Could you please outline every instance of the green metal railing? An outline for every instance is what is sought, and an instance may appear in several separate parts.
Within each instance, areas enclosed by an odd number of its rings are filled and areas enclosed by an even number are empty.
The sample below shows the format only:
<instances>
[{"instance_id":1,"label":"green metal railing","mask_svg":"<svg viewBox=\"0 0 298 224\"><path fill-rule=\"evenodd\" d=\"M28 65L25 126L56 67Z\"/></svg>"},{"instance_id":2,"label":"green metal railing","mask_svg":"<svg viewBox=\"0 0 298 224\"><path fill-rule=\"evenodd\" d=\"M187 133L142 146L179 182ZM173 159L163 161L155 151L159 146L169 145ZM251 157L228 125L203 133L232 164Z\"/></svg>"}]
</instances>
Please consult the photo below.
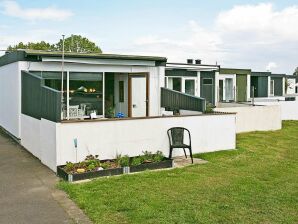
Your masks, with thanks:
<instances>
[{"instance_id":1,"label":"green metal railing","mask_svg":"<svg viewBox=\"0 0 298 224\"><path fill-rule=\"evenodd\" d=\"M206 100L203 98L198 97L191 95L183 93L169 89L161 87L161 107L167 108L173 110L181 110L179 109L186 110L202 112L205 112L206 108Z\"/></svg>"}]
</instances>

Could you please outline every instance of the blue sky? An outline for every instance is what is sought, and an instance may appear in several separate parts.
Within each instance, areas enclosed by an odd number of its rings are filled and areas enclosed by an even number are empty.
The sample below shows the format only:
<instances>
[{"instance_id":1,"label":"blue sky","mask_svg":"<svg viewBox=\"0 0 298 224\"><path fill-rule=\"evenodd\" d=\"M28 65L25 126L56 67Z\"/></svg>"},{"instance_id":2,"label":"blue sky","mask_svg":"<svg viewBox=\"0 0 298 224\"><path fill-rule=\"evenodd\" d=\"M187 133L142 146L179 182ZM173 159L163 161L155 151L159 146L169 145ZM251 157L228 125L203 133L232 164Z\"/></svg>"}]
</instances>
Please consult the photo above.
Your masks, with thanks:
<instances>
[{"instance_id":1,"label":"blue sky","mask_svg":"<svg viewBox=\"0 0 298 224\"><path fill-rule=\"evenodd\" d=\"M274 1L263 1L215 0L204 1L194 0L142 0L84 0L44 1L34 0L28 1L24 0L0 1L0 48L4 49L10 44L14 44L20 41L24 42L45 40L51 42L57 42L61 35L80 34L85 36L97 43L106 53L118 53L160 55L168 57L169 61L184 62L186 58L201 58L203 62L213 64L217 62L224 67L230 67L251 68L255 70L264 70L269 69L275 72L282 72L291 73L298 64L297 59L298 53L298 0Z\"/></svg>"}]
</instances>

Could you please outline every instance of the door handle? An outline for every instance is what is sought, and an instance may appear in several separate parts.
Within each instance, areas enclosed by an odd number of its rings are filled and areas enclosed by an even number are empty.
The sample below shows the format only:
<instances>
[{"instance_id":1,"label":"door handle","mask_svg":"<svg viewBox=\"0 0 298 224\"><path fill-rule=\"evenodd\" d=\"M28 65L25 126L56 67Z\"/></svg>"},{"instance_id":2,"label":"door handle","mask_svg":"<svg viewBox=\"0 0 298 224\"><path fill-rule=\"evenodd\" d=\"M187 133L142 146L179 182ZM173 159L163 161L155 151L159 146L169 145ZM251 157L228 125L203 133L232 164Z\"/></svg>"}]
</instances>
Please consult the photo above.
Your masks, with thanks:
<instances>
[{"instance_id":1,"label":"door handle","mask_svg":"<svg viewBox=\"0 0 298 224\"><path fill-rule=\"evenodd\" d=\"M133 104L132 107L135 108L138 106L135 104Z\"/></svg>"}]
</instances>

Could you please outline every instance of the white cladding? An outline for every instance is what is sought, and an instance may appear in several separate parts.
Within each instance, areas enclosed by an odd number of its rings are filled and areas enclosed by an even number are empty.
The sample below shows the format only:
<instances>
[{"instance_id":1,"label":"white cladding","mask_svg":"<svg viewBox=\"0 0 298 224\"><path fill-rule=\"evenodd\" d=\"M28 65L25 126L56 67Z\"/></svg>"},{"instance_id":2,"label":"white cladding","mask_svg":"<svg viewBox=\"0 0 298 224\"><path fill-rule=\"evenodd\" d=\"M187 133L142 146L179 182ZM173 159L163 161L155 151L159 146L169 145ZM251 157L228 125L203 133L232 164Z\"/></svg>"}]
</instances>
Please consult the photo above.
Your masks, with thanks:
<instances>
[{"instance_id":1,"label":"white cladding","mask_svg":"<svg viewBox=\"0 0 298 224\"><path fill-rule=\"evenodd\" d=\"M7 130L9 132L16 137L19 138L21 137L20 130L20 126L21 120L20 122L21 108L21 70L26 69L27 63L23 62L17 62L6 65L0 67L0 126Z\"/></svg>"}]
</instances>

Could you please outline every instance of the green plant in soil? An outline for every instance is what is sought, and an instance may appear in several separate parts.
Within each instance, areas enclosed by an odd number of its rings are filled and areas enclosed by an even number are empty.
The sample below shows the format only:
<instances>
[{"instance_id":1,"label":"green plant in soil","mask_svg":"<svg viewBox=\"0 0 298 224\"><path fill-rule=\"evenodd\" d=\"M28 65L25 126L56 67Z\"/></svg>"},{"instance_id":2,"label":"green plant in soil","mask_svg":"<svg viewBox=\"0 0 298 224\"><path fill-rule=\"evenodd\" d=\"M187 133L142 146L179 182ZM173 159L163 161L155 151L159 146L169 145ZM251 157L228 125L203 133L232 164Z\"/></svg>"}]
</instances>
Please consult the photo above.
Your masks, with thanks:
<instances>
[{"instance_id":1,"label":"green plant in soil","mask_svg":"<svg viewBox=\"0 0 298 224\"><path fill-rule=\"evenodd\" d=\"M161 151L157 151L153 156L153 162L161 162L165 157Z\"/></svg>"},{"instance_id":2,"label":"green plant in soil","mask_svg":"<svg viewBox=\"0 0 298 224\"><path fill-rule=\"evenodd\" d=\"M141 156L140 156L143 160L143 162L152 162L153 160L153 156L152 152L147 151L143 151L143 155Z\"/></svg>"},{"instance_id":3,"label":"green plant in soil","mask_svg":"<svg viewBox=\"0 0 298 224\"><path fill-rule=\"evenodd\" d=\"M138 156L140 157L134 157L132 160L130 165L133 166L141 165L143 162L144 161L142 157Z\"/></svg>"},{"instance_id":4,"label":"green plant in soil","mask_svg":"<svg viewBox=\"0 0 298 224\"><path fill-rule=\"evenodd\" d=\"M65 171L69 173L74 171L75 169L75 165L71 162L66 162L66 164L64 168Z\"/></svg>"},{"instance_id":5,"label":"green plant in soil","mask_svg":"<svg viewBox=\"0 0 298 224\"><path fill-rule=\"evenodd\" d=\"M122 167L129 166L129 163L130 159L128 155L124 155L126 156L121 157L119 163L120 166Z\"/></svg>"},{"instance_id":6,"label":"green plant in soil","mask_svg":"<svg viewBox=\"0 0 298 224\"><path fill-rule=\"evenodd\" d=\"M126 155L122 156L121 154L117 154L116 156L115 163L119 166L117 167L122 167L129 166L129 161L130 159L128 155Z\"/></svg>"}]
</instances>

